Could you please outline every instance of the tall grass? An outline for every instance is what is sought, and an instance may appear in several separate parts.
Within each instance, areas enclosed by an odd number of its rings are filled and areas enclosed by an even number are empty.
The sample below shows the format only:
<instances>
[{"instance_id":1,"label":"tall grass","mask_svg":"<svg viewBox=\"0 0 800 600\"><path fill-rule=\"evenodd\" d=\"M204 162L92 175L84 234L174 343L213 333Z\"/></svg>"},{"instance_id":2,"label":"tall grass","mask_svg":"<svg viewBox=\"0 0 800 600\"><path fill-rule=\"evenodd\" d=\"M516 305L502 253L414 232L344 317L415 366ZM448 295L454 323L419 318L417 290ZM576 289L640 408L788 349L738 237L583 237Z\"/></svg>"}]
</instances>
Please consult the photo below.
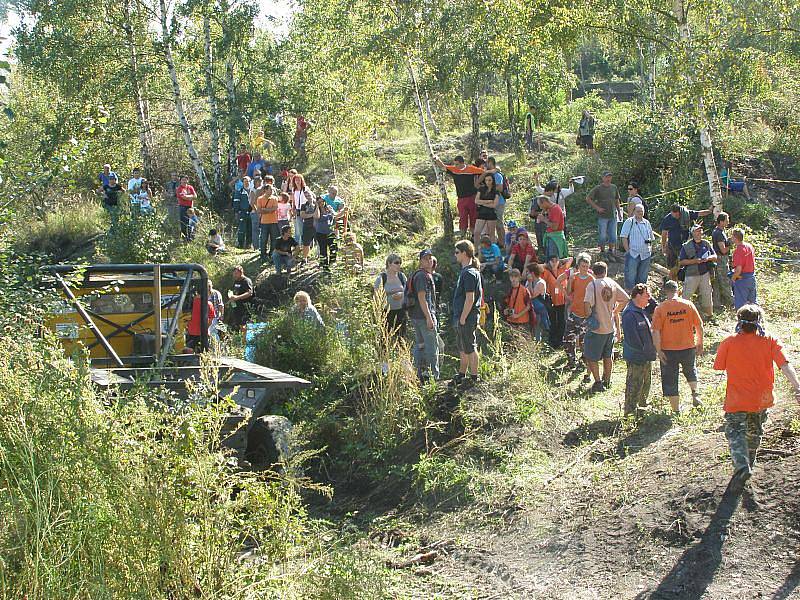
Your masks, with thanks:
<instances>
[{"instance_id":1,"label":"tall grass","mask_svg":"<svg viewBox=\"0 0 800 600\"><path fill-rule=\"evenodd\" d=\"M0 338L0 359L7 368L0 372L0 598L56 599L67 598L151 598L178 597L237 598L262 597L278 585L264 566L235 560L245 544L258 548L260 557L270 561L286 557L301 538L303 517L297 488L285 480L238 476L231 468L218 444L222 408L191 403L179 411L166 411L161 399L143 389L113 397L99 395L90 384L87 368L62 359L54 344L17 335L16 339Z\"/></svg>"},{"instance_id":2,"label":"tall grass","mask_svg":"<svg viewBox=\"0 0 800 600\"><path fill-rule=\"evenodd\" d=\"M38 217L31 214L29 218L18 220L18 229L14 236L17 247L23 252L44 254L52 256L57 256L85 242L106 229L104 212L97 199L84 197L68 198L56 208Z\"/></svg>"}]
</instances>

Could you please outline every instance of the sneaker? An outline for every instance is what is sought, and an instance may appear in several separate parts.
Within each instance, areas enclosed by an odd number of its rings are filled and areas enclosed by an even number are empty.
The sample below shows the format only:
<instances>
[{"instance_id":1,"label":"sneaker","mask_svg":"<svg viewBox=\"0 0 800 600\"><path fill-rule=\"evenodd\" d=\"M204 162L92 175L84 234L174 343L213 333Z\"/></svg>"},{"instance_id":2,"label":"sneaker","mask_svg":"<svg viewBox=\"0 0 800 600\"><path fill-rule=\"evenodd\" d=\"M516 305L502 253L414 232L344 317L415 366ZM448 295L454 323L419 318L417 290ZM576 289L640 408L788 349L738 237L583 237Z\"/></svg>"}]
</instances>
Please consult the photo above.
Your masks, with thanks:
<instances>
[{"instance_id":1,"label":"sneaker","mask_svg":"<svg viewBox=\"0 0 800 600\"><path fill-rule=\"evenodd\" d=\"M694 408L698 408L702 406L702 402L701 401L698 393L692 393L692 404Z\"/></svg>"},{"instance_id":2,"label":"sneaker","mask_svg":"<svg viewBox=\"0 0 800 600\"><path fill-rule=\"evenodd\" d=\"M607 380L603 379L602 382L605 389L610 389L611 385L611 380L609 379Z\"/></svg>"},{"instance_id":3,"label":"sneaker","mask_svg":"<svg viewBox=\"0 0 800 600\"><path fill-rule=\"evenodd\" d=\"M597 393L605 391L605 386L602 381L598 381L594 383L590 389L591 394L592 393Z\"/></svg>"},{"instance_id":4,"label":"sneaker","mask_svg":"<svg viewBox=\"0 0 800 600\"><path fill-rule=\"evenodd\" d=\"M470 375L472 374L465 376L464 382L464 386L470 388L471 388L477 385L479 381L479 379L477 375Z\"/></svg>"}]
</instances>

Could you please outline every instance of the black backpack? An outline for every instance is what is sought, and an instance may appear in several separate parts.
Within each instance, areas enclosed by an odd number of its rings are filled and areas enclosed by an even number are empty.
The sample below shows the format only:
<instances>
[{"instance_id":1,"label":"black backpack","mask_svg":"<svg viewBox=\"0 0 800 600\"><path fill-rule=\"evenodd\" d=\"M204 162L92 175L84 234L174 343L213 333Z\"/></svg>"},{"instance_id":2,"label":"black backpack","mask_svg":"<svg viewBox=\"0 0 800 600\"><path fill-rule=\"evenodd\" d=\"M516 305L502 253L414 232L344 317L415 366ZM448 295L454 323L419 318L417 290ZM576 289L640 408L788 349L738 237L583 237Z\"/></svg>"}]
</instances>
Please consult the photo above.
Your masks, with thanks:
<instances>
[{"instance_id":1,"label":"black backpack","mask_svg":"<svg viewBox=\"0 0 800 600\"><path fill-rule=\"evenodd\" d=\"M433 285L431 275L422 269L417 269L407 280L405 286L403 308L411 308L417 304L417 292L414 288L413 282L418 272L424 273L431 281L431 285ZM385 278L384 283L385 285Z\"/></svg>"}]
</instances>

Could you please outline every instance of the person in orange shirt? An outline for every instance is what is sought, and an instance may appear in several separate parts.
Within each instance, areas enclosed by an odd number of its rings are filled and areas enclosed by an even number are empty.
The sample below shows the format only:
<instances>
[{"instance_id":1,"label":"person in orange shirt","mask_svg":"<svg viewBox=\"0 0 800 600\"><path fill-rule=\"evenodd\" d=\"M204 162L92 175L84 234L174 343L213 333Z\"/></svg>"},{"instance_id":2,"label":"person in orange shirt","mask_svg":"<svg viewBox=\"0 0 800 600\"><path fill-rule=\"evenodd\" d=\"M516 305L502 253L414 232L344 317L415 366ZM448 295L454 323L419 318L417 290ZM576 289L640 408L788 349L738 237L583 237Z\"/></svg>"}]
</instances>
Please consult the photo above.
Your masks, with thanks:
<instances>
[{"instance_id":1,"label":"person in orange shirt","mask_svg":"<svg viewBox=\"0 0 800 600\"><path fill-rule=\"evenodd\" d=\"M549 344L555 349L561 347L565 329L566 319L566 293L564 280L559 281L559 277L569 271L573 261L572 257L561 259L557 256L551 256L543 266L544 271L542 276L546 283L547 290L552 302L552 307L549 314L551 324L549 338Z\"/></svg>"},{"instance_id":2,"label":"person in orange shirt","mask_svg":"<svg viewBox=\"0 0 800 600\"><path fill-rule=\"evenodd\" d=\"M725 416L725 430L735 471L732 482L739 488L749 479L755 464L768 409L774 404L773 392L774 378L773 363L779 367L794 388L795 398L800 404L800 384L796 371L786 358L781 345L775 338L765 335L763 311L758 305L748 304L738 309L736 332L722 341L718 348L713 369L727 372L727 388L724 406Z\"/></svg>"},{"instance_id":3,"label":"person in orange shirt","mask_svg":"<svg viewBox=\"0 0 800 600\"><path fill-rule=\"evenodd\" d=\"M583 349L585 335L587 331L587 315L583 301L586 289L595 276L588 270L591 264L591 256L587 253L582 253L577 256L577 269L574 273L564 272L558 279L561 283L566 282L566 299L569 303L563 340L563 345L568 358L568 367L577 370L588 369L584 356L580 357L582 362L578 362L576 355L577 348ZM584 381L588 383L591 377L587 371Z\"/></svg>"},{"instance_id":4,"label":"person in orange shirt","mask_svg":"<svg viewBox=\"0 0 800 600\"><path fill-rule=\"evenodd\" d=\"M274 250L275 244L280 236L277 217L278 199L275 195L273 186L269 184L265 186L265 191L256 199L256 207L260 220L260 257L262 261L268 260ZM267 249L267 242L269 239L269 252Z\"/></svg>"},{"instance_id":5,"label":"person in orange shirt","mask_svg":"<svg viewBox=\"0 0 800 600\"><path fill-rule=\"evenodd\" d=\"M521 284L521 272L517 269L512 269L509 274L511 285L510 289L504 300L506 307L502 312L508 323L528 325L531 320L531 303L530 294L527 288Z\"/></svg>"},{"instance_id":6,"label":"person in orange shirt","mask_svg":"<svg viewBox=\"0 0 800 600\"><path fill-rule=\"evenodd\" d=\"M656 307L653 317L653 340L660 363L663 395L668 399L675 414L680 413L678 377L681 368L691 390L694 407L700 406L696 366L696 356L703 354L703 327L702 320L694 304L689 300L678 297L678 284L672 280L667 280L663 287L667 299Z\"/></svg>"}]
</instances>

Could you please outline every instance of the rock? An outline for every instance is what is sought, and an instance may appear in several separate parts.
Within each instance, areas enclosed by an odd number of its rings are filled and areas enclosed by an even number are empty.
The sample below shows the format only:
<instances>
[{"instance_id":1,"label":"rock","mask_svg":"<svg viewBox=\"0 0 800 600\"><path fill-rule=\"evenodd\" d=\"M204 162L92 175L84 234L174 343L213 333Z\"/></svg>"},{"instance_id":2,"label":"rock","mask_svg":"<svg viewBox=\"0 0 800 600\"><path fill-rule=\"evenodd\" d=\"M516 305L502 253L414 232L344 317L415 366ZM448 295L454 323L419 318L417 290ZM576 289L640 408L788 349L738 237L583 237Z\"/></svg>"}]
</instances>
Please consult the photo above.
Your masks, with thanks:
<instances>
[{"instance_id":1,"label":"rock","mask_svg":"<svg viewBox=\"0 0 800 600\"><path fill-rule=\"evenodd\" d=\"M290 454L290 444L292 424L285 416L267 415L258 418L252 423L247 433L246 459L255 465L267 466L289 462Z\"/></svg>"}]
</instances>

